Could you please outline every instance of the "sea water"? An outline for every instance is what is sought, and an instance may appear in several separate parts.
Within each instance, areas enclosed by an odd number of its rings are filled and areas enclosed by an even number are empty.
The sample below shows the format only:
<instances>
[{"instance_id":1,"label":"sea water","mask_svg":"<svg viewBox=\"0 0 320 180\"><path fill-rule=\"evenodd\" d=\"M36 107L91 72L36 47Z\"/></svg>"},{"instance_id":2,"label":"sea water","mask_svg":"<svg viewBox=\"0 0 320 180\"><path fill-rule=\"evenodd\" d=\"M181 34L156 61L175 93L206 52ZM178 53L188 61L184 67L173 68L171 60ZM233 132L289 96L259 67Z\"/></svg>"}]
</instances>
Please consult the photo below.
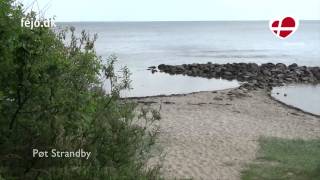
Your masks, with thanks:
<instances>
[{"instance_id":1,"label":"sea water","mask_svg":"<svg viewBox=\"0 0 320 180\"><path fill-rule=\"evenodd\" d=\"M307 112L312 113L318 115L320 115L320 85L307 85L297 84L295 85L290 85L279 87L277 87L273 88L272 92L272 96L278 100L279 100L284 103L298 108Z\"/></svg>"},{"instance_id":2,"label":"sea water","mask_svg":"<svg viewBox=\"0 0 320 180\"><path fill-rule=\"evenodd\" d=\"M295 63L301 65L316 66L320 66L320 21L304 21L300 22L300 26L294 35L284 40L278 39L269 29L269 22L265 21L247 21L231 22L218 21L216 22L81 22L59 23L62 26L74 26L77 32L84 30L92 34L97 33L98 37L96 44L96 52L105 59L112 54L117 55L119 59L117 67L128 66L132 74L131 78L133 90L122 92L122 96L145 96L165 94L173 94L186 93L200 91L208 91L236 87L239 85L237 81L230 81L218 79L207 79L190 77L179 75L172 76L162 73L157 73L153 74L146 70L149 66L156 66L160 64L174 64L205 63L209 62L216 63L249 62L254 62L259 64L269 62L290 64ZM109 89L107 82L105 90Z\"/></svg>"}]
</instances>

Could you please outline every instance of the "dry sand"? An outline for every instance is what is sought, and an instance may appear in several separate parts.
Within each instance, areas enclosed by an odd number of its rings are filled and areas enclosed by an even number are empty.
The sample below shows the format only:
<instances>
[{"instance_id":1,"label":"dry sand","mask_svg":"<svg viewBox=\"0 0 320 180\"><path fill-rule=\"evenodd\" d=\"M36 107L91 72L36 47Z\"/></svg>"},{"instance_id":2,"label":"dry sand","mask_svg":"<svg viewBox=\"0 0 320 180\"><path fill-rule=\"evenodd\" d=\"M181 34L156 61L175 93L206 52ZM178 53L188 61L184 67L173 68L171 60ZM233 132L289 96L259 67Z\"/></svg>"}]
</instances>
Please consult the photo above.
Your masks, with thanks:
<instances>
[{"instance_id":1,"label":"dry sand","mask_svg":"<svg viewBox=\"0 0 320 180\"><path fill-rule=\"evenodd\" d=\"M265 90L254 91L243 94L237 89L212 92L203 92L184 95L164 97L150 97L137 100L146 103L151 102L153 107L161 106L161 111L160 134L158 142L164 149L163 150L166 155L164 159L162 171L163 175L166 179L181 179L188 178L210 180L235 180L240 179L241 172L255 157L259 147L258 140L260 136L273 137L311 139L320 137L320 118L306 114L300 111L290 108L271 99Z\"/></svg>"}]
</instances>

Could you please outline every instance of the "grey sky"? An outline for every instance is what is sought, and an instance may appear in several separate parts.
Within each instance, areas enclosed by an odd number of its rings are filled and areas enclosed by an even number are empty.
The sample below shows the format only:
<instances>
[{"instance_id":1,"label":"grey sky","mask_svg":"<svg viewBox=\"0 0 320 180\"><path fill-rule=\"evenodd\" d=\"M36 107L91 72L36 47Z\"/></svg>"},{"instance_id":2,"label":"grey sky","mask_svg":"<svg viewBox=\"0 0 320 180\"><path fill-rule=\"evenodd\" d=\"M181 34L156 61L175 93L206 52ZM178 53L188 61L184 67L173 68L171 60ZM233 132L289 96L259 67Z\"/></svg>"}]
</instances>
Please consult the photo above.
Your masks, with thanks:
<instances>
[{"instance_id":1,"label":"grey sky","mask_svg":"<svg viewBox=\"0 0 320 180\"><path fill-rule=\"evenodd\" d=\"M40 9L44 9L49 8L46 11L46 17L56 16L56 21L194 21L225 20L265 20L274 19L275 17L292 16L299 19L320 20L320 0L38 0ZM21 0L26 6L35 0ZM39 9L35 5L34 10Z\"/></svg>"}]
</instances>

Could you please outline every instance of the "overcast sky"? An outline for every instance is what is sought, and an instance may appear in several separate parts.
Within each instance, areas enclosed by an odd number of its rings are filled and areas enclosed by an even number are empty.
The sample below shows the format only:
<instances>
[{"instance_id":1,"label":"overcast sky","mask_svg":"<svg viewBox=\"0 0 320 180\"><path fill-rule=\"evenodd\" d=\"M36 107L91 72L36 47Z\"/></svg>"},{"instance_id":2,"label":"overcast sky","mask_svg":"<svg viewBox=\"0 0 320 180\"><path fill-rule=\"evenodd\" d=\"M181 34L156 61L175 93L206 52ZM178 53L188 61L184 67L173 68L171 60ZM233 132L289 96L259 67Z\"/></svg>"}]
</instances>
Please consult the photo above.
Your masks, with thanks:
<instances>
[{"instance_id":1,"label":"overcast sky","mask_svg":"<svg viewBox=\"0 0 320 180\"><path fill-rule=\"evenodd\" d=\"M45 10L47 18L56 15L56 21L199 21L222 20L265 20L274 19L275 17L292 16L299 19L316 20L320 20L320 0L38 0L40 9ZM34 0L20 0L27 6L31 4ZM38 6L34 5L33 9L37 10Z\"/></svg>"}]
</instances>

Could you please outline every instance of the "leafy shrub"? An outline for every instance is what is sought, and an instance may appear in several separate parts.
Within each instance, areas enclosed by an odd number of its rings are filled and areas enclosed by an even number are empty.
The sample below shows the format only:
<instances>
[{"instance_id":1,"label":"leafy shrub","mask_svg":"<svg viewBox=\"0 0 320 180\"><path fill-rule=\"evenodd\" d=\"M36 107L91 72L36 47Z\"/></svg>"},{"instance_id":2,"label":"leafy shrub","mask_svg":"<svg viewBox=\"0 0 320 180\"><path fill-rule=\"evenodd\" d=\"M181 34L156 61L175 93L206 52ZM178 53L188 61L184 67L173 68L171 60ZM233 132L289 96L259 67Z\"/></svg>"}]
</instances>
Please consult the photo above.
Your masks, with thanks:
<instances>
[{"instance_id":1,"label":"leafy shrub","mask_svg":"<svg viewBox=\"0 0 320 180\"><path fill-rule=\"evenodd\" d=\"M150 117L143 113L139 118L145 119L147 123L143 126L136 124L135 104L119 99L119 93L122 89L129 88L129 73L127 68L123 69L121 79L114 71L113 65L116 59L112 55L107 66L103 65L101 58L97 56L93 46L97 36L91 37L83 31L80 38L76 37L73 27L70 31L53 32L50 28L38 28L30 29L21 27L20 22L21 18L35 18L35 12L24 15L22 5L14 5L12 0L0 0L0 128L0 179L123 179L158 179L158 169L146 169L145 166L148 159L148 153L156 136L157 129L149 128L159 117ZM32 148L43 150L49 150L54 148L63 151L74 151L80 148L93 153L89 159L79 158L32 158ZM108 78L112 83L112 93L106 93L102 88L102 77ZM66 46L65 40L69 34L70 37Z\"/></svg>"}]
</instances>

